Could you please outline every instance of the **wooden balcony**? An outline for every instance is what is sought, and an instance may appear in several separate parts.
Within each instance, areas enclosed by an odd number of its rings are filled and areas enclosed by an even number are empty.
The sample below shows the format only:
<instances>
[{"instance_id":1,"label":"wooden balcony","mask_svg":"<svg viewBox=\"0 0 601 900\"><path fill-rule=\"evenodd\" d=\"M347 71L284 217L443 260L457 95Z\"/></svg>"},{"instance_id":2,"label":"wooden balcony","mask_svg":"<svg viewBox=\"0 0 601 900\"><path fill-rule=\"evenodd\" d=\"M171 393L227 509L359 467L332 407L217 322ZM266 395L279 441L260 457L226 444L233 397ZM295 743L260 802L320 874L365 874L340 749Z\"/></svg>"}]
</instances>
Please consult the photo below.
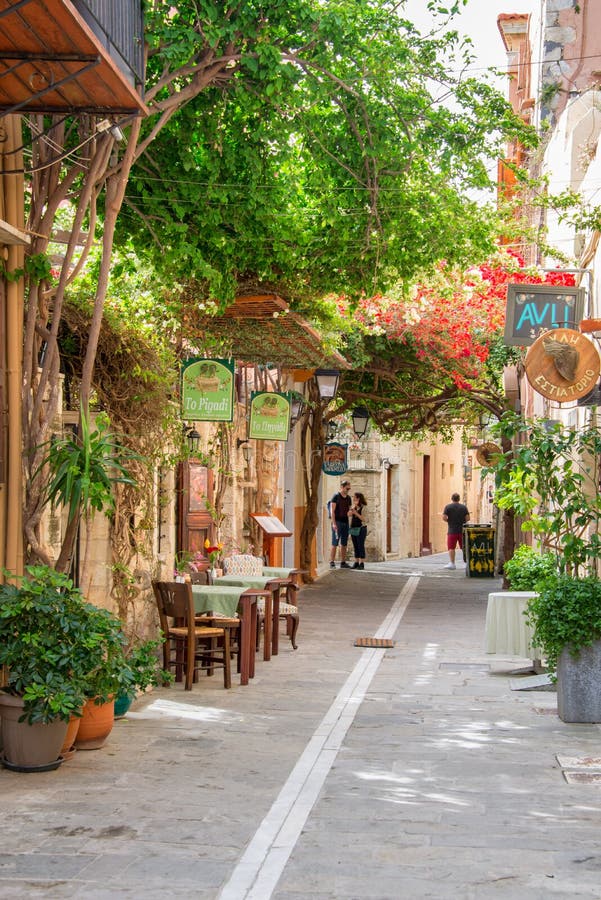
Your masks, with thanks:
<instances>
[{"instance_id":1,"label":"wooden balcony","mask_svg":"<svg viewBox=\"0 0 601 900\"><path fill-rule=\"evenodd\" d=\"M82 112L132 115L146 112L142 97L143 83L143 21L140 0L16 0L0 0L0 114L38 112L76 113Z\"/></svg>"}]
</instances>

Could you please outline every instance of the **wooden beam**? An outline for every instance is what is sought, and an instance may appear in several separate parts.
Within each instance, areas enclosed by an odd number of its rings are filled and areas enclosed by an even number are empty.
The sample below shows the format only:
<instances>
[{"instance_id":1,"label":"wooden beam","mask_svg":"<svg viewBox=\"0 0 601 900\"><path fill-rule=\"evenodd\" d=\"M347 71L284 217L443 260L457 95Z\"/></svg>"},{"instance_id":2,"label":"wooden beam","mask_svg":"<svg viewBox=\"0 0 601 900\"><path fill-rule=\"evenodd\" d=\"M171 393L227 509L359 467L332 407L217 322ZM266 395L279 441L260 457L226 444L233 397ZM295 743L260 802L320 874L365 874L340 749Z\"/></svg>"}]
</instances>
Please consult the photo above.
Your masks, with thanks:
<instances>
[{"instance_id":1,"label":"wooden beam","mask_svg":"<svg viewBox=\"0 0 601 900\"><path fill-rule=\"evenodd\" d=\"M9 245L30 245L30 237L26 234L5 221L0 219L0 244Z\"/></svg>"}]
</instances>

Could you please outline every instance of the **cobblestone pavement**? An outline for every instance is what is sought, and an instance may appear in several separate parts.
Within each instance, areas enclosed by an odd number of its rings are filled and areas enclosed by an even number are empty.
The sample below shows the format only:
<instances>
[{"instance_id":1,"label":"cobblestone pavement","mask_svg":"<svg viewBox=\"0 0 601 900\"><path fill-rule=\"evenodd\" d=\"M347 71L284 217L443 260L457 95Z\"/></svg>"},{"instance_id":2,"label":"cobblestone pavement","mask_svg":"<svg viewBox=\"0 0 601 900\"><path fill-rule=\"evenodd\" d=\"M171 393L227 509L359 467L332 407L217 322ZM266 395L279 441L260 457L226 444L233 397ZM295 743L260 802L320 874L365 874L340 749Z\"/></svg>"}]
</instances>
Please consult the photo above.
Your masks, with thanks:
<instances>
[{"instance_id":1,"label":"cobblestone pavement","mask_svg":"<svg viewBox=\"0 0 601 900\"><path fill-rule=\"evenodd\" d=\"M500 587L497 579L469 579L463 569L444 570L445 555L371 565L363 572L333 569L302 591L298 651L283 637L279 656L266 663L258 660L255 681L224 691L220 677L204 678L188 693L178 685L143 696L115 727L104 749L78 753L54 772L26 775L0 770L2 842L0 849L0 898L199 898L203 900L334 900L451 898L455 900L601 898L601 785L585 767L572 784L566 777L566 759L597 759L601 773L601 727L568 725L557 718L554 692L511 690L524 660L485 655L483 645L487 593ZM391 649L359 649L352 644L359 635L395 638Z\"/></svg>"}]
</instances>

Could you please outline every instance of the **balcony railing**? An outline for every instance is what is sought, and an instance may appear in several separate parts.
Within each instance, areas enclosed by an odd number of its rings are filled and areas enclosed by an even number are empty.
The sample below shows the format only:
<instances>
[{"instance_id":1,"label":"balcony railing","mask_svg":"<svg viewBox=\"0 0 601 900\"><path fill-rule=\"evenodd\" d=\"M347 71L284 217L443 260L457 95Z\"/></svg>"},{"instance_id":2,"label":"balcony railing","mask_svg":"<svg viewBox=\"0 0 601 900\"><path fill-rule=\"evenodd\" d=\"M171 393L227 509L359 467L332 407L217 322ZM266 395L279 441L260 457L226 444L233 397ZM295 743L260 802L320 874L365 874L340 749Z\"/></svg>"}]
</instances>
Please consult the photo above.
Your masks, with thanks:
<instances>
[{"instance_id":1,"label":"balcony railing","mask_svg":"<svg viewBox=\"0 0 601 900\"><path fill-rule=\"evenodd\" d=\"M141 0L72 0L74 6L130 83L138 89L143 88L144 78L143 60L144 56L144 30Z\"/></svg>"}]
</instances>

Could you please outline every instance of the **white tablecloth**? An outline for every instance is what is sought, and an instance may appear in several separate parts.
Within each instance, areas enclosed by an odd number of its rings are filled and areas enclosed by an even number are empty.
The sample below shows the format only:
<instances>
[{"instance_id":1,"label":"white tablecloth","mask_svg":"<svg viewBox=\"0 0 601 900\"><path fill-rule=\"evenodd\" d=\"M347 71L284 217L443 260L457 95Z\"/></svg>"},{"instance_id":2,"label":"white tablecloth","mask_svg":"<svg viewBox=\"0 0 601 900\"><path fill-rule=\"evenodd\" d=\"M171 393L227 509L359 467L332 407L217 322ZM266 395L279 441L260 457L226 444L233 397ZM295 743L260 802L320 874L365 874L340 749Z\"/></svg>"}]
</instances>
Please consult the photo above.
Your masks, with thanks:
<instances>
[{"instance_id":1,"label":"white tablecloth","mask_svg":"<svg viewBox=\"0 0 601 900\"><path fill-rule=\"evenodd\" d=\"M532 629L528 624L524 615L528 599L537 595L533 592L518 592L507 591L488 594L488 599L485 632L485 640L486 652L516 656L533 659L540 658L540 650L532 647Z\"/></svg>"}]
</instances>

